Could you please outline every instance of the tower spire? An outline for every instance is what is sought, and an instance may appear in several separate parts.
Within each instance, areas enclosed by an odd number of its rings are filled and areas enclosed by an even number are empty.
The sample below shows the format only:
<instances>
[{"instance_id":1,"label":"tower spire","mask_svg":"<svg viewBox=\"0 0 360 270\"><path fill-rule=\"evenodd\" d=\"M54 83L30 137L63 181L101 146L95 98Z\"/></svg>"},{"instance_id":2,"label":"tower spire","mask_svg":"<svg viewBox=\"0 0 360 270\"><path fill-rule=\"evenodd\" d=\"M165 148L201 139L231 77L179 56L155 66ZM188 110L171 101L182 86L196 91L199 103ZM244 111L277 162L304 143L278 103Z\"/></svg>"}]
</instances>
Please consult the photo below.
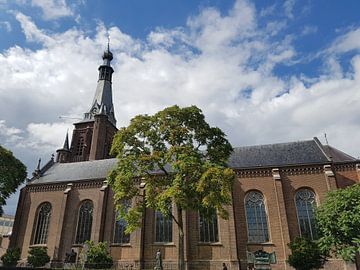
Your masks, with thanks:
<instances>
[{"instance_id":1,"label":"tower spire","mask_svg":"<svg viewBox=\"0 0 360 270\"><path fill-rule=\"evenodd\" d=\"M110 50L110 37L108 37L107 47L102 56L103 64L99 66L98 71L99 69L99 75L95 95L91 106L89 111L85 113L84 117L84 121L94 120L94 116L101 113L106 115L111 123L116 127L116 121L114 113L113 103L112 98L112 75L114 71L111 66L111 62L113 58L113 54ZM101 108L105 108L102 111Z\"/></svg>"},{"instance_id":2,"label":"tower spire","mask_svg":"<svg viewBox=\"0 0 360 270\"><path fill-rule=\"evenodd\" d=\"M65 150L69 150L69 144L68 135L68 131L67 131L64 143L63 148Z\"/></svg>"}]
</instances>

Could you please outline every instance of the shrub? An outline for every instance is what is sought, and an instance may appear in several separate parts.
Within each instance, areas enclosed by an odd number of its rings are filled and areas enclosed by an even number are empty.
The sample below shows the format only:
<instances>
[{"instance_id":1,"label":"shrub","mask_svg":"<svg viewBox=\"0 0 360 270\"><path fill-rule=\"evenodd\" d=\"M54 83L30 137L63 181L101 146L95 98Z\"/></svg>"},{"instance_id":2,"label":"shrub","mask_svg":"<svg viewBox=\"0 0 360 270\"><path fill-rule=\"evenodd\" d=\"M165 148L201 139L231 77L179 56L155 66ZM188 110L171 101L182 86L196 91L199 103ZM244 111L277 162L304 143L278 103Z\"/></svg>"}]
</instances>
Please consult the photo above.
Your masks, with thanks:
<instances>
[{"instance_id":1,"label":"shrub","mask_svg":"<svg viewBox=\"0 0 360 270\"><path fill-rule=\"evenodd\" d=\"M85 263L85 267L88 268L98 269L111 268L113 264L113 262L112 258L109 254L107 247L106 242L100 242L96 244L95 245L93 241L87 241L86 243L89 247L88 251L87 252L87 259Z\"/></svg>"},{"instance_id":2,"label":"shrub","mask_svg":"<svg viewBox=\"0 0 360 270\"><path fill-rule=\"evenodd\" d=\"M29 264L33 267L41 267L43 266L50 261L50 258L47 253L47 248L45 247L35 247L30 249L29 254L27 260Z\"/></svg>"},{"instance_id":3,"label":"shrub","mask_svg":"<svg viewBox=\"0 0 360 270\"><path fill-rule=\"evenodd\" d=\"M5 267L6 266L16 266L18 261L19 261L20 257L20 249L18 248L13 248L15 249L9 248L3 256L1 256L1 259Z\"/></svg>"},{"instance_id":4,"label":"shrub","mask_svg":"<svg viewBox=\"0 0 360 270\"><path fill-rule=\"evenodd\" d=\"M326 261L326 257L320 250L317 243L307 238L301 237L297 237L287 245L290 247L292 253L289 257L287 261L289 265L293 267L297 270L308 270L321 268Z\"/></svg>"}]
</instances>

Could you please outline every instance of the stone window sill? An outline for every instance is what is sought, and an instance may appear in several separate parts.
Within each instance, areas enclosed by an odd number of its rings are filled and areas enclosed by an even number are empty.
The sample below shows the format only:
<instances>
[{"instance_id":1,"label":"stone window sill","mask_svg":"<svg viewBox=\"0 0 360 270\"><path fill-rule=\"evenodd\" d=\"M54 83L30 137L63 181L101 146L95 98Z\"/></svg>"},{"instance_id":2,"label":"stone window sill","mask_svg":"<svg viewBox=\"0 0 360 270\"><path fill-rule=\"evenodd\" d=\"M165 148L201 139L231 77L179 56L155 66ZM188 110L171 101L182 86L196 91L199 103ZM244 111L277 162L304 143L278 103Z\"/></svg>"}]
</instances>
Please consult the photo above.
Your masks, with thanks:
<instances>
[{"instance_id":1,"label":"stone window sill","mask_svg":"<svg viewBox=\"0 0 360 270\"><path fill-rule=\"evenodd\" d=\"M198 246L222 246L222 243L220 242L198 242Z\"/></svg>"},{"instance_id":2,"label":"stone window sill","mask_svg":"<svg viewBox=\"0 0 360 270\"><path fill-rule=\"evenodd\" d=\"M163 242L155 242L154 241L153 246L175 246L175 243L173 242L165 242L167 243Z\"/></svg>"},{"instance_id":3,"label":"stone window sill","mask_svg":"<svg viewBox=\"0 0 360 270\"><path fill-rule=\"evenodd\" d=\"M269 246L273 246L275 245L271 242L258 242L260 243L253 242L249 242L246 244L251 246L252 245L257 246L255 245Z\"/></svg>"},{"instance_id":4,"label":"stone window sill","mask_svg":"<svg viewBox=\"0 0 360 270\"><path fill-rule=\"evenodd\" d=\"M39 247L47 247L47 244L33 244L29 246L30 248Z\"/></svg>"},{"instance_id":5,"label":"stone window sill","mask_svg":"<svg viewBox=\"0 0 360 270\"><path fill-rule=\"evenodd\" d=\"M129 243L114 243L110 244L110 247L131 247L131 244Z\"/></svg>"}]
</instances>

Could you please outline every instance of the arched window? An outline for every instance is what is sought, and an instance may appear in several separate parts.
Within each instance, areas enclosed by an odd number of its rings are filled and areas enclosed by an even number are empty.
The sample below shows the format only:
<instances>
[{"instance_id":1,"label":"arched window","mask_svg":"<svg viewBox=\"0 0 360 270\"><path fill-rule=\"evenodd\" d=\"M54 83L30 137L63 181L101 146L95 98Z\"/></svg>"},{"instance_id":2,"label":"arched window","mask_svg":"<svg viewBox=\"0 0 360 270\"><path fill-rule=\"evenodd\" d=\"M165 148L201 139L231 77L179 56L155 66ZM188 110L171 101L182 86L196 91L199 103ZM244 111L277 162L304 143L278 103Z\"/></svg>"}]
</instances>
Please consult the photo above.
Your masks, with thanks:
<instances>
[{"instance_id":1,"label":"arched window","mask_svg":"<svg viewBox=\"0 0 360 270\"><path fill-rule=\"evenodd\" d=\"M317 237L315 226L314 207L316 206L315 197L315 193L309 189L304 189L297 190L295 197L297 214L300 231L300 235L309 237L311 239L316 239Z\"/></svg>"},{"instance_id":2,"label":"arched window","mask_svg":"<svg viewBox=\"0 0 360 270\"><path fill-rule=\"evenodd\" d=\"M246 217L247 221L248 239L249 242L260 243L269 241L268 225L267 220L267 216L265 208L264 200L263 196L260 192L252 191L247 194L245 198Z\"/></svg>"},{"instance_id":3,"label":"arched window","mask_svg":"<svg viewBox=\"0 0 360 270\"><path fill-rule=\"evenodd\" d=\"M75 244L83 244L85 241L90 240L91 236L91 232L93 216L93 203L89 200L85 200L81 205L79 210L78 219L77 230L76 235Z\"/></svg>"},{"instance_id":4,"label":"arched window","mask_svg":"<svg viewBox=\"0 0 360 270\"><path fill-rule=\"evenodd\" d=\"M159 211L155 211L155 242L161 242L163 243L172 242L172 218L168 216L166 216ZM170 205L169 209L170 213L172 211L172 207Z\"/></svg>"},{"instance_id":5,"label":"arched window","mask_svg":"<svg viewBox=\"0 0 360 270\"><path fill-rule=\"evenodd\" d=\"M210 243L219 241L218 232L218 224L217 215L215 210L213 210L206 219L205 215L199 214L199 220L200 238L200 242Z\"/></svg>"},{"instance_id":6,"label":"arched window","mask_svg":"<svg viewBox=\"0 0 360 270\"><path fill-rule=\"evenodd\" d=\"M48 230L51 216L51 212L52 208L50 203L47 202L42 204L38 208L35 226L35 234L33 240L33 244L47 244Z\"/></svg>"},{"instance_id":7,"label":"arched window","mask_svg":"<svg viewBox=\"0 0 360 270\"><path fill-rule=\"evenodd\" d=\"M118 213L116 214L115 225L114 234L113 243L120 244L130 243L130 234L126 234L125 232L127 225L126 221L118 215L120 214ZM128 202L124 202L125 210L126 212L130 207L130 203Z\"/></svg>"}]
</instances>

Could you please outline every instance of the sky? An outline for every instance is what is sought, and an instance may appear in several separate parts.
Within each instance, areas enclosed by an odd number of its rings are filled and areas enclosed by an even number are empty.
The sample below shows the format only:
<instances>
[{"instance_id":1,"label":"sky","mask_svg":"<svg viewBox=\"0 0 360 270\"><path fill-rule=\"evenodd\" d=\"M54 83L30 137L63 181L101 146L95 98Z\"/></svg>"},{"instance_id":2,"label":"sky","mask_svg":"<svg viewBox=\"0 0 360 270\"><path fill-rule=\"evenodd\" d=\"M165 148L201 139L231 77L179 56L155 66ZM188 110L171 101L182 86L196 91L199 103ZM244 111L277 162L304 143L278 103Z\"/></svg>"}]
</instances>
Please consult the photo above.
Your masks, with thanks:
<instances>
[{"instance_id":1,"label":"sky","mask_svg":"<svg viewBox=\"0 0 360 270\"><path fill-rule=\"evenodd\" d=\"M90 0L0 0L0 144L13 152L26 166L30 177L40 157L44 165L63 143L67 130L72 131L72 123L90 108L96 86L98 67L109 36L111 50L114 55L113 95L117 126L126 126L136 114L152 114L170 105L188 106L195 105L202 109L209 124L222 128L233 146L239 146L309 140L316 136L325 144L325 132L329 144L355 157L360 157L360 15L360 0L331 1L325 0L152 0ZM4 213L15 214L18 192L7 201Z\"/></svg>"}]
</instances>

